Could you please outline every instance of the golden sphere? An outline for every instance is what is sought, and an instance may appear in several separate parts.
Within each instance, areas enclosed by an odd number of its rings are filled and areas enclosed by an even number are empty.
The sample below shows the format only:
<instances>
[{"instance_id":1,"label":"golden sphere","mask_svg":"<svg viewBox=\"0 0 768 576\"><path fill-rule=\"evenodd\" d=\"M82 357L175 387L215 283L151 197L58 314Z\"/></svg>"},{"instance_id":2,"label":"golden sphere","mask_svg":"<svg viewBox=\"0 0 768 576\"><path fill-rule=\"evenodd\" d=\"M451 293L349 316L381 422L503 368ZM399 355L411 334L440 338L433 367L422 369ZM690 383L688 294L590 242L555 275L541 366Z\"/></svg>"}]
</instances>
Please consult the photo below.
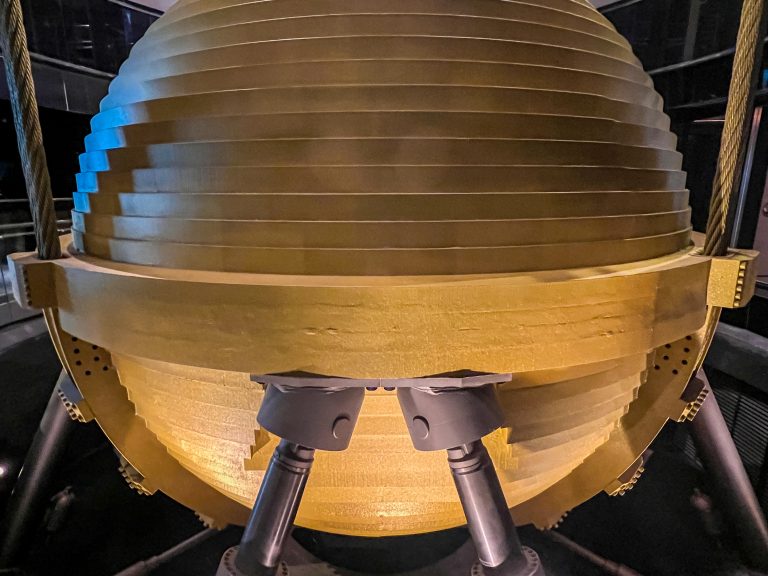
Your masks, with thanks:
<instances>
[{"instance_id":1,"label":"golden sphere","mask_svg":"<svg viewBox=\"0 0 768 576\"><path fill-rule=\"evenodd\" d=\"M510 426L485 438L517 521L545 525L599 490L625 486L623 478L667 418L678 418L695 333L704 320L708 260L692 255L685 177L661 99L625 40L586 0L181 0L152 26L121 69L92 124L78 178L70 255L57 278L59 309L48 316L63 355L94 414L125 457L155 486L206 515L228 522L242 521L253 501L276 439L258 427L256 417L263 391L250 375L302 370L332 376L390 378L423 376L466 369L515 375L499 391ZM393 392L368 392L351 446L343 453L318 453L297 523L334 532L375 535L421 532L462 524L464 520L443 454L414 451ZM99 370L75 363L83 339L112 359ZM667 345L666 361L655 360L655 349Z\"/></svg>"}]
</instances>

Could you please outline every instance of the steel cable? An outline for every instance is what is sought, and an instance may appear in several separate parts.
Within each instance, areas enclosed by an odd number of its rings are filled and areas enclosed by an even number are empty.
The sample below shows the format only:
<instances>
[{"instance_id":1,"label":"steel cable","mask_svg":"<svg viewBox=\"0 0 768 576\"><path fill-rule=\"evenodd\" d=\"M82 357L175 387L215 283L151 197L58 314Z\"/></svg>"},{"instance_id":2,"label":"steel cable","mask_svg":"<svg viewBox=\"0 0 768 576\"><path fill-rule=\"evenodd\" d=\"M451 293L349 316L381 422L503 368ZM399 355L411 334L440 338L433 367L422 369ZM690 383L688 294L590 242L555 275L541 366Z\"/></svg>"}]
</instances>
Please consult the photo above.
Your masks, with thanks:
<instances>
[{"instance_id":1,"label":"steel cable","mask_svg":"<svg viewBox=\"0 0 768 576\"><path fill-rule=\"evenodd\" d=\"M27 186L39 257L46 260L60 258L61 254L50 179L40 124L22 11L19 0L0 0L0 48L2 52L9 90L20 156Z\"/></svg>"},{"instance_id":2,"label":"steel cable","mask_svg":"<svg viewBox=\"0 0 768 576\"><path fill-rule=\"evenodd\" d=\"M727 107L717 168L712 190L703 255L708 256L721 256L727 254L730 201L734 190L739 189L751 124L751 113L754 109L754 94L757 82L758 62L761 56L766 29L765 0L744 0L729 91ZM709 306L702 338L702 345L695 364L694 375L702 365L720 319L721 308Z\"/></svg>"},{"instance_id":3,"label":"steel cable","mask_svg":"<svg viewBox=\"0 0 768 576\"><path fill-rule=\"evenodd\" d=\"M704 255L711 256L720 256L726 254L728 247L727 231L730 203L733 192L739 185L750 127L751 118L749 112L753 109L754 89L756 78L757 65L762 47L762 38L764 34L763 13L765 9L765 0L745 0L744 2L733 67L733 71L729 91L728 102L716 174L714 179L706 232Z\"/></svg>"}]
</instances>

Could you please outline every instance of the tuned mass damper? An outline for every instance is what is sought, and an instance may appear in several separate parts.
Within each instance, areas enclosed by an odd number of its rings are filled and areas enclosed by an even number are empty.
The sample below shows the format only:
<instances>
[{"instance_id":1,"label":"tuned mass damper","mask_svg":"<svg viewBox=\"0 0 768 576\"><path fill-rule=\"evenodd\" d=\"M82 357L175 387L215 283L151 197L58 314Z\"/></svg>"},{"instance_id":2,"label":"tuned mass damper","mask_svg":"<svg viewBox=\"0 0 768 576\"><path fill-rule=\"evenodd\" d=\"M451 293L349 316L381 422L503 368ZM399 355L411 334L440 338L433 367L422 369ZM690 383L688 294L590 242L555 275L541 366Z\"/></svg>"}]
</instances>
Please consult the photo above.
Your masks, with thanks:
<instances>
[{"instance_id":1,"label":"tuned mass damper","mask_svg":"<svg viewBox=\"0 0 768 576\"><path fill-rule=\"evenodd\" d=\"M297 372L358 379L402 379L465 371L514 375L497 389L508 426L485 439L515 521L547 525L600 490L619 491L632 484L644 449L668 418L680 418L691 406L682 398L701 340L711 262L692 249L685 178L660 98L624 39L585 0L461 1L444 0L308 1L181 0L152 26L125 63L92 123L81 163L68 259L38 265L49 289L28 294L31 303L47 307L52 334L85 402L125 458L149 484L218 522L244 522L277 440L255 422L264 392L250 375ZM462 524L464 517L443 454L414 451L394 392L367 391L355 433L346 452L318 452L297 520L300 525L347 534L378 535L424 532Z\"/></svg>"}]
</instances>

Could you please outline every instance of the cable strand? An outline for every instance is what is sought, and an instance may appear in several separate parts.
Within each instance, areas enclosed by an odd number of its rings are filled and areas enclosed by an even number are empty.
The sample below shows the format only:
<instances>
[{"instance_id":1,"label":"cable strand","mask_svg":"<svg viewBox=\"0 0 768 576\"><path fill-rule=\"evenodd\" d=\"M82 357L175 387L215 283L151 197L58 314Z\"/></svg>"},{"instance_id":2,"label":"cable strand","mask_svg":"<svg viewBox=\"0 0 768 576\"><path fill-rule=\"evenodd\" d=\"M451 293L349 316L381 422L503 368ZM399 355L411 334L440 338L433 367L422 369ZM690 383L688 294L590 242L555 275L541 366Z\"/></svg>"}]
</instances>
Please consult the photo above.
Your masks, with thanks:
<instances>
[{"instance_id":1,"label":"cable strand","mask_svg":"<svg viewBox=\"0 0 768 576\"><path fill-rule=\"evenodd\" d=\"M726 114L716 172L713 186L703 254L707 256L721 256L727 254L730 204L733 192L739 189L751 126L751 116L754 110L754 94L757 82L758 67L766 31L765 0L744 0L729 92ZM694 364L693 375L701 368L714 336L721 314L721 308L710 306L707 310L705 323L701 336L702 344Z\"/></svg>"},{"instance_id":2,"label":"cable strand","mask_svg":"<svg viewBox=\"0 0 768 576\"><path fill-rule=\"evenodd\" d=\"M733 193L739 186L751 121L749 112L753 110L754 90L756 81L757 63L762 45L760 41L763 34L765 4L764 0L745 0L743 7L734 60L733 73L729 90L728 103L716 173L713 186L706 232L704 255L711 256L721 256L727 252L730 203Z\"/></svg>"},{"instance_id":3,"label":"cable strand","mask_svg":"<svg viewBox=\"0 0 768 576\"><path fill-rule=\"evenodd\" d=\"M9 89L19 152L25 177L37 244L38 255L42 259L49 260L61 257L54 204L39 118L39 114L31 71L31 66L23 20L23 14L19 0L0 0L0 42Z\"/></svg>"}]
</instances>

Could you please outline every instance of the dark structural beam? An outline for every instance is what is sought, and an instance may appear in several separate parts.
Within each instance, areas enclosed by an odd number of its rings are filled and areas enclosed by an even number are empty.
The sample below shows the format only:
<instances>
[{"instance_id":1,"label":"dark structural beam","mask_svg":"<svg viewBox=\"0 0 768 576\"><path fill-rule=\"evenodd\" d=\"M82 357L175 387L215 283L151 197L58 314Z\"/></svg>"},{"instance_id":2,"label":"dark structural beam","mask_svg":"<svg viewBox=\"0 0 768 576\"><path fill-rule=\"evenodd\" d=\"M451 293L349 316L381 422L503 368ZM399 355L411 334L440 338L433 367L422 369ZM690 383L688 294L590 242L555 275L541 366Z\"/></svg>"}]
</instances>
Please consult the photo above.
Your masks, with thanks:
<instances>
[{"instance_id":1,"label":"dark structural beam","mask_svg":"<svg viewBox=\"0 0 768 576\"><path fill-rule=\"evenodd\" d=\"M66 409L58 393L60 384L70 377L63 371L51 396L20 473L9 502L0 531L0 568L10 567L17 561L22 551L38 526L43 515L48 501L53 475L60 463L64 454L69 436L75 424Z\"/></svg>"},{"instance_id":2,"label":"dark structural beam","mask_svg":"<svg viewBox=\"0 0 768 576\"><path fill-rule=\"evenodd\" d=\"M737 533L742 552L746 561L753 567L764 571L768 570L768 525L731 435L715 397L702 369L697 377L703 380L710 392L702 407L691 424L692 435L698 454L711 478L722 510L729 520L732 527Z\"/></svg>"}]
</instances>

